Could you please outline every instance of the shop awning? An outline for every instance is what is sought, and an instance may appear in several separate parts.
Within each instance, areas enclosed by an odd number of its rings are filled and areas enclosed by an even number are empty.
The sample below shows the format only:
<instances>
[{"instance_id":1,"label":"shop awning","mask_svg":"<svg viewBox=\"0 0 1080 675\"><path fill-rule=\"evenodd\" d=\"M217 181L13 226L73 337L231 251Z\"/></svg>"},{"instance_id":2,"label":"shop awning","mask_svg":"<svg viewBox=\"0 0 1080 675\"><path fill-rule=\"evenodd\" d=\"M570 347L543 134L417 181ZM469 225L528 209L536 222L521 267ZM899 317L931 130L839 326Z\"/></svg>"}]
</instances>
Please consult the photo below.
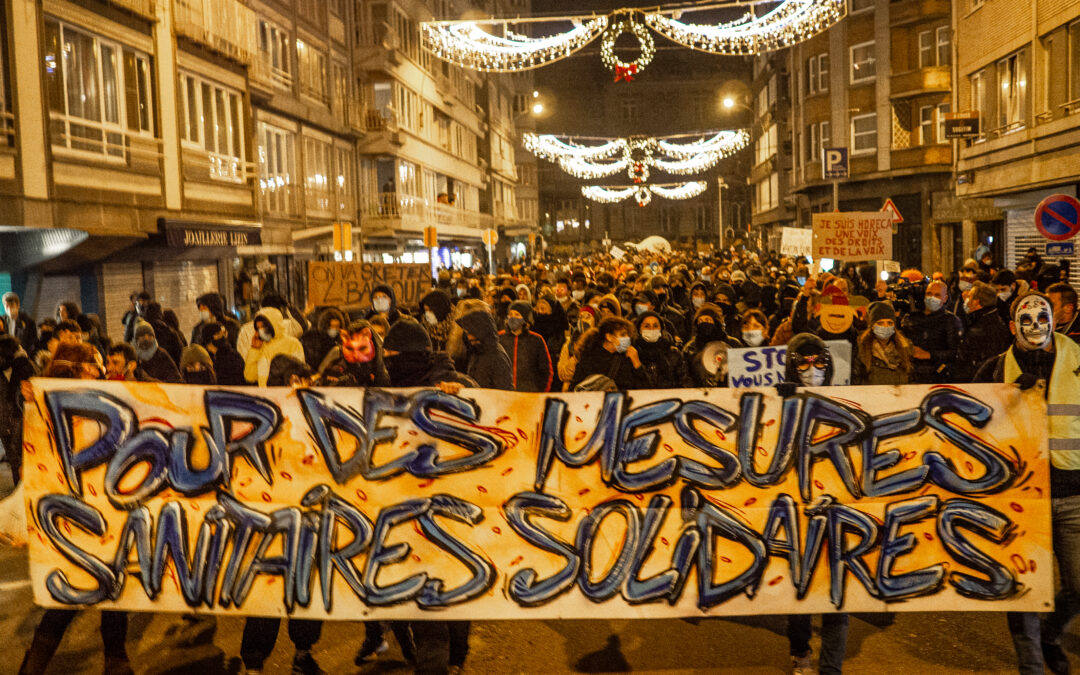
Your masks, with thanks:
<instances>
[{"instance_id":1,"label":"shop awning","mask_svg":"<svg viewBox=\"0 0 1080 675\"><path fill-rule=\"evenodd\" d=\"M88 235L85 231L62 228L37 228L18 226L0 226L0 272L15 272L34 267L67 253L88 239Z\"/></svg>"}]
</instances>

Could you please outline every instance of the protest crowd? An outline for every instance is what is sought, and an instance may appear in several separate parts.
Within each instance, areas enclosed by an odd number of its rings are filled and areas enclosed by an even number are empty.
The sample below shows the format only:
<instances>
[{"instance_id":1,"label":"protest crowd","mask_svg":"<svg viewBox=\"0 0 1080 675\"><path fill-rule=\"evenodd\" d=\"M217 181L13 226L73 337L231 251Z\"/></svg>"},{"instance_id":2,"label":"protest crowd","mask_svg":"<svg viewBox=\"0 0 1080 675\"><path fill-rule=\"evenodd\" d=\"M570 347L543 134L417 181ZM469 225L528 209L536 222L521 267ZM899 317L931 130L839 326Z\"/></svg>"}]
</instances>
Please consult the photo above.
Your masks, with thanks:
<instances>
[{"instance_id":1,"label":"protest crowd","mask_svg":"<svg viewBox=\"0 0 1080 675\"><path fill-rule=\"evenodd\" d=\"M764 383L787 388L830 385L835 361L828 345L843 342L850 347L849 379L852 385L948 384L1013 381L1025 389L1045 380L1052 421L1077 437L1076 395L1080 392L1080 358L1077 292L1068 282L1068 266L1043 260L1033 248L1013 270L1002 267L987 251L951 275L910 269L883 276L874 264L842 264L824 273L804 258L733 248L715 255L629 250L617 260L609 254L509 266L495 276L472 270L442 270L417 306L401 306L390 285L374 286L367 307L294 307L274 291L265 292L250 317L230 312L222 296L207 293L196 300L201 320L190 333L181 332L175 314L144 293L135 293L122 324L106 326L72 302L61 303L54 316L38 322L21 310L18 296L3 295L5 315L0 323L0 442L17 477L20 469L21 421L27 381L34 376L227 386L438 387L453 394L467 388L541 392L729 387L729 350L787 346L784 382ZM1052 616L1010 613L1007 622L1022 673L1070 672L1060 639L1080 603L1080 540L1067 515L1080 500L1080 464L1064 454L1073 448L1051 442L1054 539L1062 589ZM385 651L391 634L418 673L460 672L468 653L469 623L461 621L369 622L355 660L358 666ZM816 663L810 649L811 616L791 616L788 629L794 673L841 673L847 634L846 614L823 616L822 652ZM76 610L48 609L21 664L23 673L43 673ZM273 647L279 619L248 618L240 654L247 673L259 672ZM103 612L101 624L108 673L131 672L124 644L127 624L124 612ZM320 636L320 621L289 620L288 633L295 646L294 673L321 673L311 651Z\"/></svg>"}]
</instances>

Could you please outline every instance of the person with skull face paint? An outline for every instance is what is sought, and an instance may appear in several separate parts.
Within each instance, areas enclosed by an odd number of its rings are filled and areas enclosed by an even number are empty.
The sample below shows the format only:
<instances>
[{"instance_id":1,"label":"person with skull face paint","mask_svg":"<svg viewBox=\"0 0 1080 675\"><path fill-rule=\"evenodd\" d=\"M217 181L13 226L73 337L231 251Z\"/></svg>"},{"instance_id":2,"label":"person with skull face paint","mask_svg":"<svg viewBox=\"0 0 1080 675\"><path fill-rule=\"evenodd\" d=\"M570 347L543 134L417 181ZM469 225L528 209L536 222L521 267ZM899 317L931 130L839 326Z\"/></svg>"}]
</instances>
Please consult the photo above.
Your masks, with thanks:
<instances>
[{"instance_id":1,"label":"person with skull face paint","mask_svg":"<svg viewBox=\"0 0 1080 675\"><path fill-rule=\"evenodd\" d=\"M988 360L977 373L974 381L1015 383L1025 390L1041 380L1047 383L1045 394L1049 405L1050 489L1054 554L1058 564L1061 589L1055 600L1054 611L1042 622L1036 613L1008 613L1008 623L1017 655L1019 671L1025 675L1044 672L1044 665L1055 673L1069 673L1069 661L1060 644L1062 636L1069 623L1080 611L1080 415L1075 414L1076 403L1080 400L1080 346L1064 335L1055 332L1055 319L1051 300L1040 292L1027 292L1012 303L1010 327L1014 343L1002 354Z\"/></svg>"},{"instance_id":2,"label":"person with skull face paint","mask_svg":"<svg viewBox=\"0 0 1080 675\"><path fill-rule=\"evenodd\" d=\"M831 385L834 371L834 364L828 347L822 339L811 333L800 333L792 338L788 345L785 366L785 382L777 387L782 396L794 395L798 386L817 387ZM848 630L848 615L843 613L823 614L821 631L822 647L818 672L825 674L841 673L845 655ZM812 631L811 622L812 616L808 614L788 615L787 631L793 668L796 674L813 672L812 650L809 643Z\"/></svg>"},{"instance_id":3,"label":"person with skull face paint","mask_svg":"<svg viewBox=\"0 0 1080 675\"><path fill-rule=\"evenodd\" d=\"M378 338L369 321L355 320L340 335L341 344L330 351L319 368L321 383L327 386L382 387L389 386L390 380L384 358L382 341Z\"/></svg>"},{"instance_id":4,"label":"person with skull face paint","mask_svg":"<svg viewBox=\"0 0 1080 675\"><path fill-rule=\"evenodd\" d=\"M244 376L247 381L253 383L257 382L259 386L266 386L269 373L269 365L273 358L279 354L285 354L304 361L304 352L300 341L286 332L285 319L278 309L271 307L264 307L256 315L252 323L256 333L251 337L250 348L245 357L245 365Z\"/></svg>"}]
</instances>

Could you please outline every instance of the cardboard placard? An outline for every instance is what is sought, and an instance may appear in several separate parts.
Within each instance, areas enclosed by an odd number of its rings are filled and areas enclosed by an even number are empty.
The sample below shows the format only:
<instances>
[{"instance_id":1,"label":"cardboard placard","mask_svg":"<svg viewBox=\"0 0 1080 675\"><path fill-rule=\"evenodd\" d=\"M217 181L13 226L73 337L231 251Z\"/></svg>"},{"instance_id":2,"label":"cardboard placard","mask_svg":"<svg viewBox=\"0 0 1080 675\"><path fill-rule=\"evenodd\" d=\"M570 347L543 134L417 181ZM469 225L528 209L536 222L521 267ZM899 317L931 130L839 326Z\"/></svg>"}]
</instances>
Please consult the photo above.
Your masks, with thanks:
<instances>
[{"instance_id":1,"label":"cardboard placard","mask_svg":"<svg viewBox=\"0 0 1080 675\"><path fill-rule=\"evenodd\" d=\"M883 212L838 212L834 213L813 213L813 259L823 258L846 261L888 260L892 258L892 230L893 226L891 214Z\"/></svg>"},{"instance_id":2,"label":"cardboard placard","mask_svg":"<svg viewBox=\"0 0 1080 675\"><path fill-rule=\"evenodd\" d=\"M331 262L308 262L308 296L311 303L316 306L331 305L343 308L349 308L370 306L372 289L381 284L387 284L393 289L399 306L417 306L422 297L431 290L431 268L425 264L395 264Z\"/></svg>"},{"instance_id":3,"label":"cardboard placard","mask_svg":"<svg viewBox=\"0 0 1080 675\"><path fill-rule=\"evenodd\" d=\"M800 256L811 257L813 252L813 230L804 228L784 227L782 231L781 247L780 251L782 255L792 256L796 257Z\"/></svg>"},{"instance_id":4,"label":"cardboard placard","mask_svg":"<svg viewBox=\"0 0 1080 675\"><path fill-rule=\"evenodd\" d=\"M728 385L733 388L772 387L784 381L787 346L781 345L752 348L729 349L727 353L728 359ZM843 340L826 340L833 362L833 385L848 385L851 381L851 344Z\"/></svg>"}]
</instances>

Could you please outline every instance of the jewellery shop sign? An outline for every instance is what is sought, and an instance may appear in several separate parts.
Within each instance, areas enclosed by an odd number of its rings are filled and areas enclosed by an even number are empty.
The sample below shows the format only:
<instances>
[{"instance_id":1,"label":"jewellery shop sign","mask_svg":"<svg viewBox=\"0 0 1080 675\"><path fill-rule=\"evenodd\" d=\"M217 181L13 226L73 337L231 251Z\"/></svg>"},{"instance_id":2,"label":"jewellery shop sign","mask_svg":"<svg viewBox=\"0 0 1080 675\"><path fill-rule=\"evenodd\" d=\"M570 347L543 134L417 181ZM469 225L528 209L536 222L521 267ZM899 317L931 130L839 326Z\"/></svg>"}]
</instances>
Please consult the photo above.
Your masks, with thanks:
<instances>
[{"instance_id":1,"label":"jewellery shop sign","mask_svg":"<svg viewBox=\"0 0 1080 675\"><path fill-rule=\"evenodd\" d=\"M458 397L438 390L248 389L37 379L25 418L25 489L33 592L39 605L341 619L662 617L844 611L1046 611L1053 603L1046 423L1046 405L1038 387L1023 391L1012 385L805 388L781 399L773 389L648 391L625 393L532 394L465 389Z\"/></svg>"}]
</instances>

